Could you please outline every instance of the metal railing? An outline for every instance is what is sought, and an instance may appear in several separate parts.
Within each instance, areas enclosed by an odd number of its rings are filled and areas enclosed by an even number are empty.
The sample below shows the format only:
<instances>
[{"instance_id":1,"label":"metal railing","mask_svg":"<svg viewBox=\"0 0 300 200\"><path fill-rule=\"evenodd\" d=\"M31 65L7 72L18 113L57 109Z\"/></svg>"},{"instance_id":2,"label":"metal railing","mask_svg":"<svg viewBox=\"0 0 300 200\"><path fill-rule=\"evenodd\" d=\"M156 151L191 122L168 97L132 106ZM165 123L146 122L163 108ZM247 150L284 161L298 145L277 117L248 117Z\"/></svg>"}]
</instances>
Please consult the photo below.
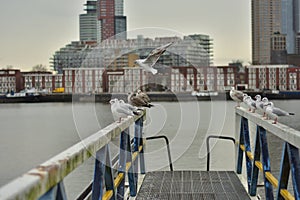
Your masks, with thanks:
<instances>
[{"instance_id":1,"label":"metal railing","mask_svg":"<svg viewBox=\"0 0 300 200\"><path fill-rule=\"evenodd\" d=\"M299 157L300 139L300 132L280 123L272 124L272 120L263 120L260 114L248 112L245 108L238 107L236 110L236 123L240 123L239 127L235 126L238 130L235 132L238 134L237 139L238 146L237 165L237 173L241 175L242 171L243 156L245 155L246 161L246 168L248 191L251 196L255 196L257 192L257 184L259 171L263 173L266 199L274 199L273 187L277 189L276 199L300 199L300 161ZM280 172L278 179L271 173L271 166L268 145L272 145L267 142L267 133L275 135L283 140L283 149L281 157ZM251 151L250 135L251 135L248 123L248 120L256 125L256 129L254 149L254 155ZM290 173L291 175L294 197L287 189Z\"/></svg>"},{"instance_id":2,"label":"metal railing","mask_svg":"<svg viewBox=\"0 0 300 200\"><path fill-rule=\"evenodd\" d=\"M170 147L168 138L164 135L161 135L157 136L147 137L146 140L153 140L160 139L164 139L166 144L168 156L169 164L170 171L173 171L173 166L172 162L171 155Z\"/></svg>"},{"instance_id":3,"label":"metal railing","mask_svg":"<svg viewBox=\"0 0 300 200\"><path fill-rule=\"evenodd\" d=\"M207 167L207 171L210 171L210 144L209 146L210 142L209 144L210 139L215 139L228 140L233 142L234 145L236 141L235 140L233 137L223 136L213 135L211 135L207 137L206 140L207 156L207 161L206 165Z\"/></svg>"},{"instance_id":4,"label":"metal railing","mask_svg":"<svg viewBox=\"0 0 300 200\"><path fill-rule=\"evenodd\" d=\"M117 122L113 123L101 130L71 147L65 151L47 161L4 186L0 188L0 200L10 199L66 199L66 194L64 186L64 178L92 156L96 157L95 162L94 177L92 182L83 193L78 196L79 200L88 198L97 199L124 199L125 176L127 176L129 184L130 196L135 196L137 192L138 166L140 167L140 173L145 174L145 165L143 153L144 149L144 141L142 138L142 130L146 112L144 110L141 115L128 118L120 123ZM110 156L109 144L111 140L120 136L120 150L117 158L111 159ZM131 140L129 132L129 127L134 124L133 147L131 144ZM116 173L113 173L114 169L113 165L117 166ZM118 163L111 163L113 161Z\"/></svg>"}]
</instances>

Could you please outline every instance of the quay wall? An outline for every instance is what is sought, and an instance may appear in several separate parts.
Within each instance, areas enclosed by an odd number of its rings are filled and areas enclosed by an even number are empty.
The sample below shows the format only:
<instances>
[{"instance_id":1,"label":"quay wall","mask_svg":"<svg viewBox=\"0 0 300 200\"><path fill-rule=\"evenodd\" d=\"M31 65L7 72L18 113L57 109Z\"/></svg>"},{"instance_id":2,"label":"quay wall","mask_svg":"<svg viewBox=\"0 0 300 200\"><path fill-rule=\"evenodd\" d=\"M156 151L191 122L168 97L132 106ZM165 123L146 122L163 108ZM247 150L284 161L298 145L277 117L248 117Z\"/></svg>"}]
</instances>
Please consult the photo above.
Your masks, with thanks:
<instances>
[{"instance_id":1,"label":"quay wall","mask_svg":"<svg viewBox=\"0 0 300 200\"><path fill-rule=\"evenodd\" d=\"M72 94L56 93L54 94L49 94L37 96L21 97L8 98L4 97L0 97L0 103L36 103L41 102L39 103L48 102L96 102L109 103L109 100L113 98L123 99L123 100L127 101L127 93L110 94L112 93L88 94ZM193 96L190 92L184 93L160 92L151 92L147 93L153 102L158 101L172 102L183 101L200 101L223 100L231 100L229 95L229 91L220 92L216 95L212 93L212 95L206 94L201 95L203 96ZM300 99L300 92L288 92L290 91L276 93L256 92L252 91L248 91L244 93L246 93L254 98L255 94L259 94L263 97L267 97L269 99L279 99L277 100L283 99L287 100L288 99Z\"/></svg>"}]
</instances>

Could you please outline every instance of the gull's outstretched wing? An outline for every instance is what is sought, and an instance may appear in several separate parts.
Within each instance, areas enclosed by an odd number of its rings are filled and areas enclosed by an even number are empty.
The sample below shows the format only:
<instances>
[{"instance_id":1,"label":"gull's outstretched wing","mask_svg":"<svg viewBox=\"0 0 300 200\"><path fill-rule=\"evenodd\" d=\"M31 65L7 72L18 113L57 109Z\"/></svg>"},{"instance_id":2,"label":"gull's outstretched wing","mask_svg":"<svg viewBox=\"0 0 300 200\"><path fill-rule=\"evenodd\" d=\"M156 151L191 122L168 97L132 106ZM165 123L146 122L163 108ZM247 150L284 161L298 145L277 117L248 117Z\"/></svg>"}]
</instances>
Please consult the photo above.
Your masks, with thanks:
<instances>
[{"instance_id":1,"label":"gull's outstretched wing","mask_svg":"<svg viewBox=\"0 0 300 200\"><path fill-rule=\"evenodd\" d=\"M146 63L150 65L152 67L157 62L160 57L166 50L169 46L173 44L173 42L172 42L170 43L169 43L165 45L159 47L151 51L147 58L145 59L144 63Z\"/></svg>"}]
</instances>

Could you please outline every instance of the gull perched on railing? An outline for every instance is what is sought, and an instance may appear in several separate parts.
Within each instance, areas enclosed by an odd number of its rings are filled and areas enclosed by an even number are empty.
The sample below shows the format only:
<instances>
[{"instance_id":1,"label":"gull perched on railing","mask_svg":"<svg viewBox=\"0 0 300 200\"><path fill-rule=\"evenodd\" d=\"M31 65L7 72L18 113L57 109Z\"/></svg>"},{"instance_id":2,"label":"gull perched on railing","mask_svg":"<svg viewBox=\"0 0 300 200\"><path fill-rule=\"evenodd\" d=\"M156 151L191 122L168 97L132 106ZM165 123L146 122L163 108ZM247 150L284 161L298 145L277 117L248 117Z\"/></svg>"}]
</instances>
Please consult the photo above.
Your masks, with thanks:
<instances>
[{"instance_id":1,"label":"gull perched on railing","mask_svg":"<svg viewBox=\"0 0 300 200\"><path fill-rule=\"evenodd\" d=\"M148 95L140 90L138 90L136 96L142 98L145 102L150 103L151 101Z\"/></svg>"},{"instance_id":2,"label":"gull perched on railing","mask_svg":"<svg viewBox=\"0 0 300 200\"><path fill-rule=\"evenodd\" d=\"M274 106L273 102L270 102L266 103L266 114L269 116L275 117L273 124L276 124L278 119L278 117L282 116L286 116L295 115L294 113L288 112L283 110L279 108Z\"/></svg>"},{"instance_id":3,"label":"gull perched on railing","mask_svg":"<svg viewBox=\"0 0 300 200\"><path fill-rule=\"evenodd\" d=\"M111 107L111 111L114 119L115 121L119 120L118 122L120 123L122 118L125 118L129 116L139 115L139 113L130 109L128 105L127 107L126 104L120 103L118 99L115 98L115 99L110 100Z\"/></svg>"},{"instance_id":4,"label":"gull perched on railing","mask_svg":"<svg viewBox=\"0 0 300 200\"><path fill-rule=\"evenodd\" d=\"M169 46L173 44L173 42L172 42L165 45L159 47L151 51L147 58L143 59L138 59L134 62L137 64L141 67L146 71L150 72L155 75L157 72L157 70L152 67L156 64L156 63L160 57L166 50Z\"/></svg>"},{"instance_id":5,"label":"gull perched on railing","mask_svg":"<svg viewBox=\"0 0 300 200\"><path fill-rule=\"evenodd\" d=\"M234 89L236 88L232 87L231 88L230 92L230 96L236 103L237 101L237 107L240 107L240 103L243 102L243 97L244 97L243 95L244 93L240 91Z\"/></svg>"},{"instance_id":6,"label":"gull perched on railing","mask_svg":"<svg viewBox=\"0 0 300 200\"><path fill-rule=\"evenodd\" d=\"M149 108L155 106L151 104L150 103L145 101L143 98L138 96L137 94L133 93L129 93L128 96L128 103L134 106L139 107L147 107Z\"/></svg>"},{"instance_id":7,"label":"gull perched on railing","mask_svg":"<svg viewBox=\"0 0 300 200\"><path fill-rule=\"evenodd\" d=\"M256 106L256 110L257 109L262 112L264 112L263 107L264 102L262 102L262 100L261 95L257 94L255 97L256 101L255 99Z\"/></svg>"},{"instance_id":8,"label":"gull perched on railing","mask_svg":"<svg viewBox=\"0 0 300 200\"><path fill-rule=\"evenodd\" d=\"M248 107L250 109L248 110L254 113L256 109L256 102L251 98L252 97L247 95L247 94L244 94L243 101Z\"/></svg>"}]
</instances>

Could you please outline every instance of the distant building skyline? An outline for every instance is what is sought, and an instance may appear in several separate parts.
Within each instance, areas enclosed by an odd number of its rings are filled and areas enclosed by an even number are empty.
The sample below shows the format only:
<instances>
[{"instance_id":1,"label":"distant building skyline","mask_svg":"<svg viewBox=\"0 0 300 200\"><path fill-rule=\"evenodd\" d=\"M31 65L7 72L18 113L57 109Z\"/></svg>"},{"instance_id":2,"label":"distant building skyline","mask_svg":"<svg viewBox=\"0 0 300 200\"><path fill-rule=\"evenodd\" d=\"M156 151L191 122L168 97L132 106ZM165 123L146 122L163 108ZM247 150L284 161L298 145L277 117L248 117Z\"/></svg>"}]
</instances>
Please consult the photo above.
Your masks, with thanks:
<instances>
[{"instance_id":1,"label":"distant building skyline","mask_svg":"<svg viewBox=\"0 0 300 200\"><path fill-rule=\"evenodd\" d=\"M300 54L299 36L300 32L300 5L299 0L251 0L252 7L251 11L252 25L252 64L289 64L289 55ZM295 58L291 63L295 64Z\"/></svg>"}]
</instances>

